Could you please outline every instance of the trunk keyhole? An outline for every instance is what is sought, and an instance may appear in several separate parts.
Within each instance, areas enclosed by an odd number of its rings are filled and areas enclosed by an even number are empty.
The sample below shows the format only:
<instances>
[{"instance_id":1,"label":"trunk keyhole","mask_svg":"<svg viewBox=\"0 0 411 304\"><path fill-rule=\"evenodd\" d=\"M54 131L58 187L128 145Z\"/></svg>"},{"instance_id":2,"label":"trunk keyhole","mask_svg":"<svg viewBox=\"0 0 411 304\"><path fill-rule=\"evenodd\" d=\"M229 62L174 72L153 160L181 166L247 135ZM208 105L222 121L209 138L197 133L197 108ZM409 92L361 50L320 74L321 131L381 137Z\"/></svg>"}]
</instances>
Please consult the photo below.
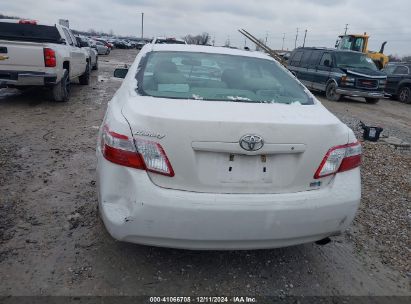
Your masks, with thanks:
<instances>
[{"instance_id":1,"label":"trunk keyhole","mask_svg":"<svg viewBox=\"0 0 411 304\"><path fill-rule=\"evenodd\" d=\"M230 173L232 171L232 167L230 165L229 170Z\"/></svg>"},{"instance_id":2,"label":"trunk keyhole","mask_svg":"<svg viewBox=\"0 0 411 304\"><path fill-rule=\"evenodd\" d=\"M265 174L266 171L266 167L263 167L263 171Z\"/></svg>"}]
</instances>

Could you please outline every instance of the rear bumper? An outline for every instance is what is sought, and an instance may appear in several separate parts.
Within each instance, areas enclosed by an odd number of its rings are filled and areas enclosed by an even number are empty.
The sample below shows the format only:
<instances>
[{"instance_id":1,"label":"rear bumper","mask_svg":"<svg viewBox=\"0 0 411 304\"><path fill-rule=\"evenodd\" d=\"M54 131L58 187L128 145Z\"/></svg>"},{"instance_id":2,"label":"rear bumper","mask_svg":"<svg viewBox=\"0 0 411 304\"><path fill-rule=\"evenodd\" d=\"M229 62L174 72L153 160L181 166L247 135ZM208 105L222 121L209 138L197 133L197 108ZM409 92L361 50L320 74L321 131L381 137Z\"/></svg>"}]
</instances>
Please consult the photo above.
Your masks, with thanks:
<instances>
[{"instance_id":1,"label":"rear bumper","mask_svg":"<svg viewBox=\"0 0 411 304\"><path fill-rule=\"evenodd\" d=\"M20 71L0 70L0 85L27 86L42 86L56 84L57 80L57 75L55 74L43 72L24 71Z\"/></svg>"},{"instance_id":2,"label":"rear bumper","mask_svg":"<svg viewBox=\"0 0 411 304\"><path fill-rule=\"evenodd\" d=\"M98 189L100 213L107 230L117 240L156 246L178 248L206 250L254 249L282 247L316 241L325 237L337 234L346 229L353 219L360 201L361 192L359 168L339 174L333 179L330 186L325 189L285 194L225 194L199 193L167 189L156 186L150 180L146 172L118 166L107 161L98 152Z\"/></svg>"},{"instance_id":3,"label":"rear bumper","mask_svg":"<svg viewBox=\"0 0 411 304\"><path fill-rule=\"evenodd\" d=\"M367 91L351 89L340 88L336 88L336 93L346 96L357 97L376 98L383 98L384 96L384 92L382 91Z\"/></svg>"}]
</instances>

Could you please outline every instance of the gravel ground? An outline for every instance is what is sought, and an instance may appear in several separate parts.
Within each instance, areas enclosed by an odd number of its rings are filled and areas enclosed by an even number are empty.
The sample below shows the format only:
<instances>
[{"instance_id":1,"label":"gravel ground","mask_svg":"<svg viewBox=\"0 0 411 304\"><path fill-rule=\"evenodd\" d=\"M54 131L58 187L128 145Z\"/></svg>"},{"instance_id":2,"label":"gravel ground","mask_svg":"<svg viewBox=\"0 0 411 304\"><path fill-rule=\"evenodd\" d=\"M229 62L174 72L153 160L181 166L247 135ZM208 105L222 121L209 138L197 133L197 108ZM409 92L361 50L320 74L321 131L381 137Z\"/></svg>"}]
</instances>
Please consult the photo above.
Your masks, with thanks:
<instances>
[{"instance_id":1,"label":"gravel ground","mask_svg":"<svg viewBox=\"0 0 411 304\"><path fill-rule=\"evenodd\" d=\"M368 117L372 106L361 103L357 100L345 99L342 103L334 103L324 100L323 96L318 95L324 104L330 108L332 112L353 130L362 142L363 153L362 176L362 199L360 207L354 222L346 236L353 241L359 254L365 256L370 254L377 255L382 262L396 269L411 278L411 252L410 239L411 217L411 151L397 148L381 141L375 142L363 141L360 123L361 119L368 125L383 126L384 130L381 134L381 137L395 136L411 143L411 106L400 104L394 101L381 100L379 104L388 105L392 107L399 107L400 119L394 124L387 124L383 118L377 116L372 119ZM354 115L347 115L347 105L344 101L350 102L349 106L358 106ZM402 128L403 123L409 127ZM362 109L366 109L364 116Z\"/></svg>"},{"instance_id":2,"label":"gravel ground","mask_svg":"<svg viewBox=\"0 0 411 304\"><path fill-rule=\"evenodd\" d=\"M45 100L42 92L28 92L19 96L13 92L0 99L0 219L0 295L177 295L242 295L411 295L409 286L410 170L410 154L382 144L364 143L363 188L363 199L355 222L346 234L335 238L326 246L311 244L273 250L212 252L187 251L141 246L114 241L107 233L97 215L97 203L95 181L95 147L98 128L109 100L121 83L111 77L114 67L119 63L132 61L136 54L135 50L114 50L109 56L100 58L99 71L93 72L90 86L73 85L71 102L59 104ZM357 124L360 119L367 123L377 123L404 139L409 139L411 132L410 107L388 100L374 106L350 100L337 103L324 102L325 106L358 132Z\"/></svg>"}]
</instances>

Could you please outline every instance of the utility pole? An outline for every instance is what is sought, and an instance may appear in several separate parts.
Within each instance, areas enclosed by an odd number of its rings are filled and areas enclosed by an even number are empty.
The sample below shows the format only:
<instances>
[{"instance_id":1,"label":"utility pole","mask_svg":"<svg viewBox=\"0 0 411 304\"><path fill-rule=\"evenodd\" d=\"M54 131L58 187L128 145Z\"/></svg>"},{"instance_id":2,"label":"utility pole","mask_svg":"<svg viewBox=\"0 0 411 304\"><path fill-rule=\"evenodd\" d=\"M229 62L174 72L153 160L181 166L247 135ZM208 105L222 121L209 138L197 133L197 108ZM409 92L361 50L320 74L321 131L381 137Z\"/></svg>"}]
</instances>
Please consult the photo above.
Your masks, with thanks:
<instances>
[{"instance_id":1,"label":"utility pole","mask_svg":"<svg viewBox=\"0 0 411 304\"><path fill-rule=\"evenodd\" d=\"M344 35L348 34L347 33L348 27L349 24L346 24L345 28L345 32Z\"/></svg>"},{"instance_id":2,"label":"utility pole","mask_svg":"<svg viewBox=\"0 0 411 304\"><path fill-rule=\"evenodd\" d=\"M296 33L295 43L295 47L296 49L298 36L299 29L300 28L295 29L297 30Z\"/></svg>"},{"instance_id":3,"label":"utility pole","mask_svg":"<svg viewBox=\"0 0 411 304\"><path fill-rule=\"evenodd\" d=\"M141 38L143 41L144 37L144 13L141 13Z\"/></svg>"},{"instance_id":4,"label":"utility pole","mask_svg":"<svg viewBox=\"0 0 411 304\"><path fill-rule=\"evenodd\" d=\"M305 43L307 34L307 30L306 28L304 38L303 47L305 47Z\"/></svg>"},{"instance_id":5,"label":"utility pole","mask_svg":"<svg viewBox=\"0 0 411 304\"><path fill-rule=\"evenodd\" d=\"M285 37L285 33L283 33L282 44L282 50L284 50L284 45Z\"/></svg>"}]
</instances>

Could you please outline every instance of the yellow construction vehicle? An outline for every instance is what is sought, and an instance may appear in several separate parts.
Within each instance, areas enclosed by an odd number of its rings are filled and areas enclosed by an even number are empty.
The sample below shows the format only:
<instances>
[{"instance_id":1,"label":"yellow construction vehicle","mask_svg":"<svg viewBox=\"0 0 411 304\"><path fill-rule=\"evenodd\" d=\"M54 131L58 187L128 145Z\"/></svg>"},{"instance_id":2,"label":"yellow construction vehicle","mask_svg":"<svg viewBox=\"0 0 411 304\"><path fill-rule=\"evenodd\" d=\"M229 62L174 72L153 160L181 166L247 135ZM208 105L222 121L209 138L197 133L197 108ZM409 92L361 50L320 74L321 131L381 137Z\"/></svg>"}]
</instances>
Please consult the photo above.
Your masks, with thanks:
<instances>
[{"instance_id":1,"label":"yellow construction vehicle","mask_svg":"<svg viewBox=\"0 0 411 304\"><path fill-rule=\"evenodd\" d=\"M349 50L362 52L366 54L375 62L376 66L380 69L384 68L388 64L389 58L383 54L385 45L387 42L383 42L379 52L368 51L368 41L369 37L366 32L363 35L359 34L352 34L340 35L336 43L335 48L343 50Z\"/></svg>"}]
</instances>

